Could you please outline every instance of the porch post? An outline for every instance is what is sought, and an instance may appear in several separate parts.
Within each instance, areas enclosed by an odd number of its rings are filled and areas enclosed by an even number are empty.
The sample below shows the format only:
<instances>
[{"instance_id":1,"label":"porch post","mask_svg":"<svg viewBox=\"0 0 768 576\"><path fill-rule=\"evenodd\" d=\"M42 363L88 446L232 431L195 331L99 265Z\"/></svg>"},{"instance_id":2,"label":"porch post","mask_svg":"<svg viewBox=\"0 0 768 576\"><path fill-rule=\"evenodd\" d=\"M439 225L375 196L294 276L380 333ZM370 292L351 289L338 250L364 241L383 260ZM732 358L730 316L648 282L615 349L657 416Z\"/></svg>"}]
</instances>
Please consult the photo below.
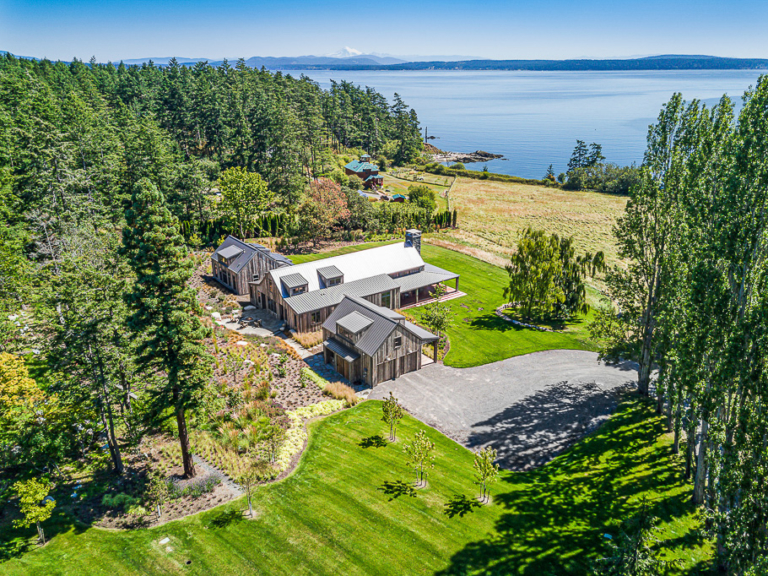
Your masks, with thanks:
<instances>
[{"instance_id":1,"label":"porch post","mask_svg":"<svg viewBox=\"0 0 768 576\"><path fill-rule=\"evenodd\" d=\"M416 288L415 293L415 304L418 304L419 300L419 288Z\"/></svg>"},{"instance_id":2,"label":"porch post","mask_svg":"<svg viewBox=\"0 0 768 576\"><path fill-rule=\"evenodd\" d=\"M434 362L437 363L438 361L438 346L439 340L437 340L433 343L434 351Z\"/></svg>"},{"instance_id":3,"label":"porch post","mask_svg":"<svg viewBox=\"0 0 768 576\"><path fill-rule=\"evenodd\" d=\"M455 289L458 293L459 281L459 277L456 278L455 287Z\"/></svg>"}]
</instances>

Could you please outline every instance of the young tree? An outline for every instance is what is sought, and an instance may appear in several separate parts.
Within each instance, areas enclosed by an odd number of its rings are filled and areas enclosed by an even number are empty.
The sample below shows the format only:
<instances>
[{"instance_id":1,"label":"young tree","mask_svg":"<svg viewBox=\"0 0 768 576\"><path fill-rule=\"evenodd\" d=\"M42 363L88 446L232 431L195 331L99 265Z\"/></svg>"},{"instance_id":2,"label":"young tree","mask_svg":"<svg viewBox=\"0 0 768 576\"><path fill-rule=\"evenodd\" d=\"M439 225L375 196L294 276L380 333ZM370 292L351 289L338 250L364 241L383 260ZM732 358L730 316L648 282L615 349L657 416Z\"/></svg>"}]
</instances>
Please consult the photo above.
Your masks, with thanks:
<instances>
[{"instance_id":1,"label":"young tree","mask_svg":"<svg viewBox=\"0 0 768 576\"><path fill-rule=\"evenodd\" d=\"M431 294L435 301L425 306L421 319L425 326L439 337L444 333L451 324L450 308L441 300L446 293L447 289L445 285L438 283L435 287Z\"/></svg>"},{"instance_id":2,"label":"young tree","mask_svg":"<svg viewBox=\"0 0 768 576\"><path fill-rule=\"evenodd\" d=\"M497 451L490 446L484 448L475 452L473 466L477 483L481 485L481 497L482 501L487 502L489 498L489 493L488 485L493 483L497 480L499 471L499 465L494 463L497 457Z\"/></svg>"},{"instance_id":3,"label":"young tree","mask_svg":"<svg viewBox=\"0 0 768 576\"><path fill-rule=\"evenodd\" d=\"M155 506L158 518L161 518L162 514L162 509L170 494L167 481L162 476L160 473L152 473L150 476L149 483L146 495L148 501Z\"/></svg>"},{"instance_id":4,"label":"young tree","mask_svg":"<svg viewBox=\"0 0 768 576\"><path fill-rule=\"evenodd\" d=\"M548 236L542 231L528 228L524 232L515 252L506 268L509 276L509 284L504 290L504 296L510 302L517 302L524 317L531 318L535 309L538 314L547 314L553 310L556 304L564 302L565 296L557 281L562 274L562 262L560 256L560 245L556 236Z\"/></svg>"},{"instance_id":5,"label":"young tree","mask_svg":"<svg viewBox=\"0 0 768 576\"><path fill-rule=\"evenodd\" d=\"M193 272L193 265L187 255L183 239L178 230L178 224L164 205L164 197L149 180L141 180L134 189L131 208L126 212L126 227L123 231L123 251L136 275L136 281L126 300L133 313L128 320L129 328L142 337L138 345L138 365L148 373L161 372L164 377L158 378L151 394L150 411L156 417L163 417L169 408L175 413L182 454L185 477L194 477L195 469L190 449L186 418L186 411L195 407L202 389L211 375L211 359L202 342L208 333L199 316L201 312L196 293L188 284Z\"/></svg>"},{"instance_id":6,"label":"young tree","mask_svg":"<svg viewBox=\"0 0 768 576\"><path fill-rule=\"evenodd\" d=\"M547 180L554 182L555 180L555 176L552 163L550 164L547 169L544 179Z\"/></svg>"},{"instance_id":7,"label":"young tree","mask_svg":"<svg viewBox=\"0 0 768 576\"><path fill-rule=\"evenodd\" d=\"M382 419L390 428L389 440L393 443L396 439L396 429L399 422L403 416L403 411L397 400L390 391L389 397L383 402L382 407L383 415Z\"/></svg>"},{"instance_id":8,"label":"young tree","mask_svg":"<svg viewBox=\"0 0 768 576\"><path fill-rule=\"evenodd\" d=\"M426 482L427 470L434 468L434 454L435 444L431 442L423 430L416 433L412 442L404 445L404 451L408 459L410 465L414 468L417 478L417 485L423 486Z\"/></svg>"},{"instance_id":9,"label":"young tree","mask_svg":"<svg viewBox=\"0 0 768 576\"><path fill-rule=\"evenodd\" d=\"M234 480L246 490L247 501L249 510L249 516L253 517L252 498L252 491L262 477L267 467L267 463L261 460L256 459L252 456L250 456L245 470Z\"/></svg>"},{"instance_id":10,"label":"young tree","mask_svg":"<svg viewBox=\"0 0 768 576\"><path fill-rule=\"evenodd\" d=\"M40 524L51 517L56 504L53 499L46 498L52 487L47 479L32 478L25 481L18 481L13 485L13 489L18 497L20 504L20 511L23 518L14 521L14 526L24 528L36 524L40 545L46 544L43 528Z\"/></svg>"},{"instance_id":11,"label":"young tree","mask_svg":"<svg viewBox=\"0 0 768 576\"><path fill-rule=\"evenodd\" d=\"M245 237L246 233L255 232L263 215L274 203L275 196L261 176L242 167L233 167L222 172L218 181L218 186L221 193L220 211L229 223L232 229L237 229L241 238Z\"/></svg>"},{"instance_id":12,"label":"young tree","mask_svg":"<svg viewBox=\"0 0 768 576\"><path fill-rule=\"evenodd\" d=\"M279 448L285 437L286 433L285 429L278 425L269 425L262 431L262 439L265 443L267 447L270 462L274 462Z\"/></svg>"}]
</instances>

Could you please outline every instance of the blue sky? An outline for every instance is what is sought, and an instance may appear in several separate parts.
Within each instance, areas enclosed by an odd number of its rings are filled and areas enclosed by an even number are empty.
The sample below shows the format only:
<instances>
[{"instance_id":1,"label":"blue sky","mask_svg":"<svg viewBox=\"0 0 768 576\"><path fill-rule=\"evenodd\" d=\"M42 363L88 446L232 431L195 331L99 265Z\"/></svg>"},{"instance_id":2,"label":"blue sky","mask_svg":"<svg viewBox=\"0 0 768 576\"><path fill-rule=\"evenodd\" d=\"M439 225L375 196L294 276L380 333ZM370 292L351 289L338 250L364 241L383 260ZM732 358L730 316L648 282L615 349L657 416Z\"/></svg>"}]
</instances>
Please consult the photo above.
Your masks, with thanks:
<instances>
[{"instance_id":1,"label":"blue sky","mask_svg":"<svg viewBox=\"0 0 768 576\"><path fill-rule=\"evenodd\" d=\"M165 56L210 57L289 56L332 53L347 45L365 52L397 54L458 54L497 58L606 58L668 53L768 58L768 0L741 0L734 2L657 0L635 1L607 0L513 0L472 3L465 0L360 2L289 0L238 2L86 0L55 1L0 0L0 48L17 54L58 59L97 57L99 61Z\"/></svg>"}]
</instances>

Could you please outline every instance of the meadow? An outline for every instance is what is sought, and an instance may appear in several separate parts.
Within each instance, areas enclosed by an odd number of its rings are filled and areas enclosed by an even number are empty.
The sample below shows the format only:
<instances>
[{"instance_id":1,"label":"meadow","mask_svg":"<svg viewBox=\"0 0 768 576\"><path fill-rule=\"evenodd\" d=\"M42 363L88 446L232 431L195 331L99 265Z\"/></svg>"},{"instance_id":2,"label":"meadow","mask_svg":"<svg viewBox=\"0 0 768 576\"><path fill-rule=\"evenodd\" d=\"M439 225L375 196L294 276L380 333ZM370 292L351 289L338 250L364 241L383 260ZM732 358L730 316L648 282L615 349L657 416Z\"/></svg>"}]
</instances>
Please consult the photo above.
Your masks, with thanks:
<instances>
[{"instance_id":1,"label":"meadow","mask_svg":"<svg viewBox=\"0 0 768 576\"><path fill-rule=\"evenodd\" d=\"M626 197L590 192L568 191L542 186L459 178L450 193L451 209L457 209L459 216L459 229L446 230L435 237L435 244L460 249L497 265L504 265L513 252L521 232L528 227L563 236L573 236L577 251L604 251L609 265L620 262L612 230L617 219L623 212L627 201Z\"/></svg>"},{"instance_id":2,"label":"meadow","mask_svg":"<svg viewBox=\"0 0 768 576\"><path fill-rule=\"evenodd\" d=\"M679 574L705 574L713 552L697 531L701 521L689 501L690 488L683 482L680 463L670 452L670 440L652 406L635 396L626 400L604 426L547 465L533 472L515 473L503 471L491 489L492 505L478 505L479 489L472 478L472 453L407 415L400 424L397 443L386 442L380 402L370 401L310 424L309 444L295 472L284 480L255 489L253 519L247 517L245 499L155 528L118 532L75 524L61 513L44 524L51 541L43 549L32 546L34 530L0 533L0 573L7 575L184 574L548 574L585 574L598 559L610 554L609 541L620 542L620 521L636 514L646 498L651 513L660 519L658 536L668 558L680 561ZM427 488L413 490L414 471L406 465L402 445L424 428L435 445L435 469L430 471Z\"/></svg>"}]
</instances>

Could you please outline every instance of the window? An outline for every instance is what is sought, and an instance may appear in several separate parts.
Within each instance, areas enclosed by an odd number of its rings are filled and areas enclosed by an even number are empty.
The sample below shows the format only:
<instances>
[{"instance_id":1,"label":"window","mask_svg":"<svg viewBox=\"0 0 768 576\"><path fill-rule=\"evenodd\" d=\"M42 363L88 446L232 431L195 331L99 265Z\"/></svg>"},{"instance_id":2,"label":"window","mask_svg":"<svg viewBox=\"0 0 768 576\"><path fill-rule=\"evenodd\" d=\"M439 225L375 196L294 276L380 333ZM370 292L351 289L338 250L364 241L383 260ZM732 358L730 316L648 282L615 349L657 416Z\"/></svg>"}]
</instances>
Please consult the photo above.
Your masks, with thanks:
<instances>
[{"instance_id":1,"label":"window","mask_svg":"<svg viewBox=\"0 0 768 576\"><path fill-rule=\"evenodd\" d=\"M381 306L387 308L391 308L391 292L387 292L382 294L381 301Z\"/></svg>"},{"instance_id":2,"label":"window","mask_svg":"<svg viewBox=\"0 0 768 576\"><path fill-rule=\"evenodd\" d=\"M341 278L332 278L334 279L330 279L327 284L330 287L335 286L341 284Z\"/></svg>"},{"instance_id":3,"label":"window","mask_svg":"<svg viewBox=\"0 0 768 576\"><path fill-rule=\"evenodd\" d=\"M312 312L311 317L312 323L314 323L315 324L320 322L320 312L318 311L314 311L316 312Z\"/></svg>"},{"instance_id":4,"label":"window","mask_svg":"<svg viewBox=\"0 0 768 576\"><path fill-rule=\"evenodd\" d=\"M259 280L259 275L260 274L257 273L253 274L252 279L253 282L258 282Z\"/></svg>"},{"instance_id":5,"label":"window","mask_svg":"<svg viewBox=\"0 0 768 576\"><path fill-rule=\"evenodd\" d=\"M394 348L397 349L401 347L402 345L402 336L396 336L394 340Z\"/></svg>"}]
</instances>

